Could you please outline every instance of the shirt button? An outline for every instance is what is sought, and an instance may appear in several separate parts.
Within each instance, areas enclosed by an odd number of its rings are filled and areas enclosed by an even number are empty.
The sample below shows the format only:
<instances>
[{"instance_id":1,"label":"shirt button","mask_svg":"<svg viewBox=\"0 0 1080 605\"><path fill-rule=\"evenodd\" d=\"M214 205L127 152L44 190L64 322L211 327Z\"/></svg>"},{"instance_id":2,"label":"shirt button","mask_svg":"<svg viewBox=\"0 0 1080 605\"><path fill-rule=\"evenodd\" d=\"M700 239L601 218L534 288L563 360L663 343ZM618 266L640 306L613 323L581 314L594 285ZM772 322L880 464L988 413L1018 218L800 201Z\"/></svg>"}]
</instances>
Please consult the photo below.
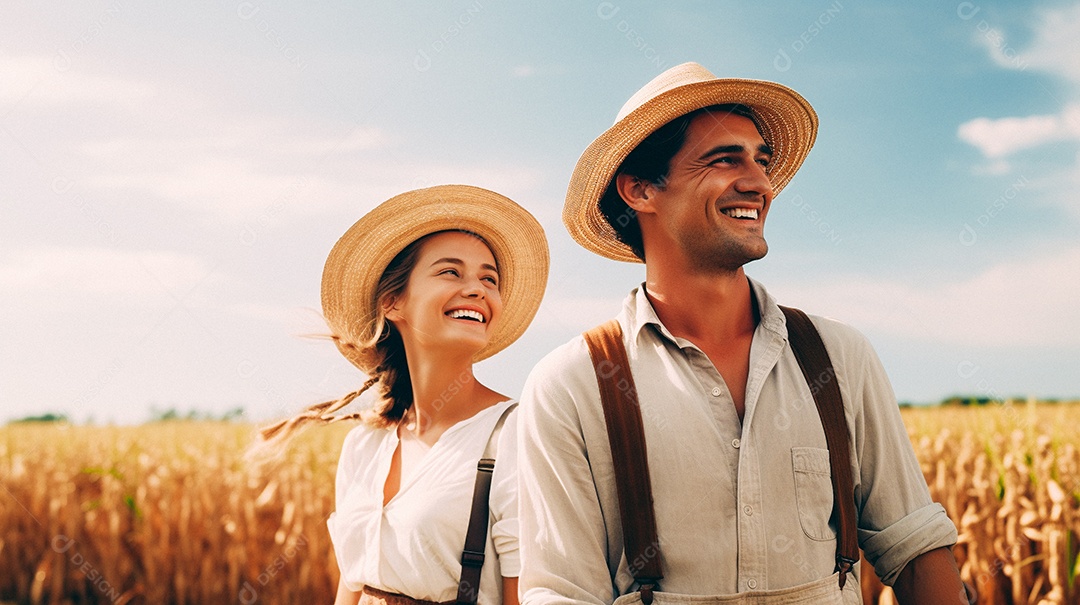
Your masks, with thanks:
<instances>
[{"instance_id":1,"label":"shirt button","mask_svg":"<svg viewBox=\"0 0 1080 605\"><path fill-rule=\"evenodd\" d=\"M748 505L743 508L745 514L749 516L753 514L753 510L751 506Z\"/></svg>"},{"instance_id":2,"label":"shirt button","mask_svg":"<svg viewBox=\"0 0 1080 605\"><path fill-rule=\"evenodd\" d=\"M712 396L717 397L721 396L721 389L718 387L714 387L711 392Z\"/></svg>"},{"instance_id":3,"label":"shirt button","mask_svg":"<svg viewBox=\"0 0 1080 605\"><path fill-rule=\"evenodd\" d=\"M755 579L752 579L748 580L747 584L750 589L754 589L757 587L757 583Z\"/></svg>"},{"instance_id":4,"label":"shirt button","mask_svg":"<svg viewBox=\"0 0 1080 605\"><path fill-rule=\"evenodd\" d=\"M732 447L737 449L739 448L741 444L740 439L736 438L731 441L731 443Z\"/></svg>"}]
</instances>

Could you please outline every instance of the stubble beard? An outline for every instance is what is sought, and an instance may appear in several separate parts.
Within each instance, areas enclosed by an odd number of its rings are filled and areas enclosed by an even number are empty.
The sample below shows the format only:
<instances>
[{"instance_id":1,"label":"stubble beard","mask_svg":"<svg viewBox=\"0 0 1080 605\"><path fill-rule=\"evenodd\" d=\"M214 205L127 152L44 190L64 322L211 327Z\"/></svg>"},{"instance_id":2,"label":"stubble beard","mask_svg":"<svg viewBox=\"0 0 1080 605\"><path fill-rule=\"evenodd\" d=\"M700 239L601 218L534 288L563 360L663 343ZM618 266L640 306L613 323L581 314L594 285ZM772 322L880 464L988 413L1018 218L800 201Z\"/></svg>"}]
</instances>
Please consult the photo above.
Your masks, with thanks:
<instances>
[{"instance_id":1,"label":"stubble beard","mask_svg":"<svg viewBox=\"0 0 1080 605\"><path fill-rule=\"evenodd\" d=\"M763 236L757 236L756 240L752 242L725 237L719 241L715 237L691 243L686 252L693 271L703 273L723 274L734 273L750 262L763 258L768 253L768 245Z\"/></svg>"}]
</instances>

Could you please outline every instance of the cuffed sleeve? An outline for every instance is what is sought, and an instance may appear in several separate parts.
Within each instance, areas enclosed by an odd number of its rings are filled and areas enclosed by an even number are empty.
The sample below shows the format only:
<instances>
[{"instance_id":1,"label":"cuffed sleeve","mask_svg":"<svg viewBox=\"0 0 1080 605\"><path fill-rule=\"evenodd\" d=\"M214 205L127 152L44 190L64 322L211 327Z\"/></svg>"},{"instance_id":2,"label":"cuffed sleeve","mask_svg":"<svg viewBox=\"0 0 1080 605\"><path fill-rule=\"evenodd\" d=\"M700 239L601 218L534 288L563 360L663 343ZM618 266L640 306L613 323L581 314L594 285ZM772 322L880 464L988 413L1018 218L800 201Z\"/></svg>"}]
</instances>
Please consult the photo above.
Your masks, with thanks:
<instances>
[{"instance_id":1,"label":"cuffed sleeve","mask_svg":"<svg viewBox=\"0 0 1080 605\"><path fill-rule=\"evenodd\" d=\"M859 537L865 554L884 584L891 586L907 564L917 556L934 549L955 544L957 537L957 532L954 524L948 517L943 507L937 503L931 503L907 515L883 530L877 531L860 530Z\"/></svg>"}]
</instances>

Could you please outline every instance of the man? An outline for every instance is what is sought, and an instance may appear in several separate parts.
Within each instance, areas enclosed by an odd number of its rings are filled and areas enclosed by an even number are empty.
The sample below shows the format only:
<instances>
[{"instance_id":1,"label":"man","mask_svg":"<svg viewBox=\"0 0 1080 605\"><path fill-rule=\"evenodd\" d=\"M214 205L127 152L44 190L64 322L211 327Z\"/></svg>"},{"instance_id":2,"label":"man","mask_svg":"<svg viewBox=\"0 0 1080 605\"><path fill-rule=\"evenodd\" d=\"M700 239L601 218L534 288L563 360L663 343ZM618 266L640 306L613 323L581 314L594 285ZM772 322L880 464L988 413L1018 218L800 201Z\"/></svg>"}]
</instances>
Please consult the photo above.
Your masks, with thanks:
<instances>
[{"instance_id":1,"label":"man","mask_svg":"<svg viewBox=\"0 0 1080 605\"><path fill-rule=\"evenodd\" d=\"M629 295L618 318L643 421L657 538L646 557L658 556L663 577L655 597L662 604L665 593L714 596L717 602L747 602L737 595L755 595L762 602L860 603L857 566L837 585L837 522L830 522L833 506L829 450L811 391L790 346L785 316L763 286L747 278L742 266L767 254L762 228L775 194L792 178L814 143L818 118L808 103L794 91L770 82L717 79L700 65L688 63L667 70L631 97L614 125L585 150L571 178L563 218L571 235L586 248L610 259L646 263L646 282ZM524 603L600 603L652 598L632 577L643 562L627 560L615 475L596 374L586 345L580 336L546 356L531 373L522 397L520 486L522 551L521 593ZM848 427L859 547L903 603L966 603L950 547L958 537L942 506L931 501L887 378L869 343L849 326L814 316L835 371Z\"/></svg>"}]
</instances>

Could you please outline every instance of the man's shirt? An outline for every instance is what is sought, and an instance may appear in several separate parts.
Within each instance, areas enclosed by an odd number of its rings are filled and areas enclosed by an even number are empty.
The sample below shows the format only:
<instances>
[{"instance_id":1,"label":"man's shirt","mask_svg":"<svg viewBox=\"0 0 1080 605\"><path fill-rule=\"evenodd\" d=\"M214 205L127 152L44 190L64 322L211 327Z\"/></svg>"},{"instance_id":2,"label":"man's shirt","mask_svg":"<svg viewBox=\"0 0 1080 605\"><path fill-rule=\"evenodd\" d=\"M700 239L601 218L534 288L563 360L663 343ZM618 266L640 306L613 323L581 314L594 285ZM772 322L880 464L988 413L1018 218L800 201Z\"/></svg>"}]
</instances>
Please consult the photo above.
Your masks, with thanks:
<instances>
[{"instance_id":1,"label":"man's shirt","mask_svg":"<svg viewBox=\"0 0 1080 605\"><path fill-rule=\"evenodd\" d=\"M761 285L750 280L762 317L752 339L744 418L740 422L726 384L706 355L688 340L673 337L660 321L641 287L630 293L618 317L638 394L644 428L663 571L662 591L685 594L714 595L795 587L834 573L837 529L829 523L834 501L825 435L809 387L788 344L785 315ZM531 373L521 398L519 479L522 570L520 585L524 603L566 602L609 603L633 587L626 559L612 461L596 376L583 338L579 336L546 356ZM885 583L891 584L909 560L931 549L956 543L956 529L939 504L932 503L884 370L867 340L852 327L813 316L835 368L849 429L860 547Z\"/></svg>"}]
</instances>

